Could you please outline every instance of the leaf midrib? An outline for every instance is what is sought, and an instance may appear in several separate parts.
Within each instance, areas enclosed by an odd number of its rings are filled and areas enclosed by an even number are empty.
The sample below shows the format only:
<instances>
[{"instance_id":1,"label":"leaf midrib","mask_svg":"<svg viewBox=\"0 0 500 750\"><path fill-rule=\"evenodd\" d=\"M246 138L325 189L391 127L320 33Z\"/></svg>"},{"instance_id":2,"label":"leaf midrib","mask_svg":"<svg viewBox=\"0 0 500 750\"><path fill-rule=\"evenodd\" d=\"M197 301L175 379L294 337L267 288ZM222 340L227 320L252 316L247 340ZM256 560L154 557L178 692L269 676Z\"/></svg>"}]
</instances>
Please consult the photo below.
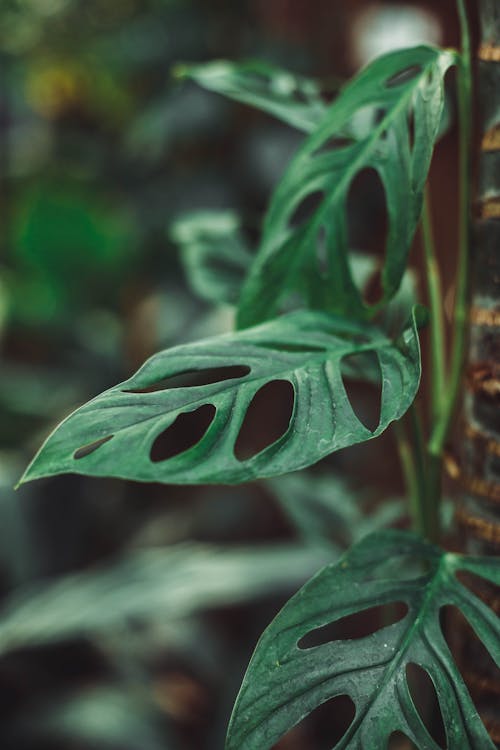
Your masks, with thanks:
<instances>
[{"instance_id":1,"label":"leaf midrib","mask_svg":"<svg viewBox=\"0 0 500 750\"><path fill-rule=\"evenodd\" d=\"M221 387L209 396L205 396L201 393L199 398L186 402L184 406L171 410L181 412L188 406L204 405L211 397L223 395L228 391L233 392L236 380L243 385L267 383L276 380L289 380L289 377L298 371L305 370L319 363L325 363L332 362L338 365L345 356L372 352L376 354L382 349L396 350L394 343L389 339L378 339L378 341L339 350L330 350L330 355L325 357L323 353L312 355L308 359L306 365L289 366L269 374L251 376L251 372L240 378L232 378L218 383L209 384L215 386L220 385ZM84 409L86 413L99 410L103 408L130 408L130 403L116 404L112 403L104 405L98 403L99 396L87 405L92 408ZM174 389L177 393L184 391L188 393L209 387L205 385L189 386ZM106 393L126 393L123 387L129 381L126 381ZM165 407L164 403L155 403L152 399L148 402L148 406ZM158 392L134 394L146 398L157 394ZM159 416L153 415L144 419L143 422ZM165 393L173 390L166 388ZM140 408L142 403L136 404Z\"/></svg>"},{"instance_id":2,"label":"leaf midrib","mask_svg":"<svg viewBox=\"0 0 500 750\"><path fill-rule=\"evenodd\" d=\"M380 684L364 708L359 718L356 716L352 724L342 739L342 741L351 740L356 734L366 718L367 715L379 697L386 689L394 674L400 667L405 655L412 644L415 632L419 630L426 617L428 611L435 594L435 590L441 586L441 569L443 565L446 567L446 555L442 554L431 582L423 597L422 604L417 614L411 623L402 641L401 647L390 662L390 664ZM343 747L348 747L344 743Z\"/></svg>"}]
</instances>

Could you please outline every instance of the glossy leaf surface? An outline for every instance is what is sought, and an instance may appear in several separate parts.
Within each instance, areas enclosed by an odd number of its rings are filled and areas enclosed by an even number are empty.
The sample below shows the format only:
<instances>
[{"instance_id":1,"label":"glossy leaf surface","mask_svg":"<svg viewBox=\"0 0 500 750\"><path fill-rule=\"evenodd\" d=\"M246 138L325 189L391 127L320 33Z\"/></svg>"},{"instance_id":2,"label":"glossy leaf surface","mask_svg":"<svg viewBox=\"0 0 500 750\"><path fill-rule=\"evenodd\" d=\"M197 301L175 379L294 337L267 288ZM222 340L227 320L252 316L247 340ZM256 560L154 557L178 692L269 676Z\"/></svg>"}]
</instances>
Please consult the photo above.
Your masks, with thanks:
<instances>
[{"instance_id":1,"label":"glossy leaf surface","mask_svg":"<svg viewBox=\"0 0 500 750\"><path fill-rule=\"evenodd\" d=\"M108 390L73 413L54 430L28 468L22 481L67 472L141 480L180 483L239 482L288 472L314 463L335 450L378 436L392 421L400 418L414 399L420 379L419 343L414 319L395 343L374 327L352 323L324 313L298 312L242 332L224 335L163 351L149 359L130 379ZM235 445L254 397L270 383L285 384L294 397L288 426L280 437L255 455L245 460L235 457ZM368 354L377 358L381 376L380 420L373 432L364 426L352 408L342 378L342 362L347 356ZM152 451L157 439L179 419L185 420L195 412L211 417L197 443L167 460L155 460ZM177 385L171 379L188 374L204 379L204 385Z\"/></svg>"},{"instance_id":2,"label":"glossy leaf surface","mask_svg":"<svg viewBox=\"0 0 500 750\"><path fill-rule=\"evenodd\" d=\"M443 110L443 77L454 60L452 53L426 47L419 47L388 54L374 61L346 86L294 158L276 190L266 217L261 245L241 295L239 311L239 327L246 327L272 317L284 306L290 294L298 295L307 307L326 309L362 319L378 308L366 303L353 279L349 261L349 242L346 207L350 189L356 177L364 170L374 170L379 177L385 193L388 223L384 265L381 277L382 294L377 304L384 305L397 291L406 267L408 253L421 212L423 190Z\"/></svg>"},{"instance_id":3,"label":"glossy leaf surface","mask_svg":"<svg viewBox=\"0 0 500 750\"><path fill-rule=\"evenodd\" d=\"M321 88L319 83L311 79L291 73L283 69L261 61L251 61L240 63L221 60L198 65L178 65L173 74L180 78L190 78L204 88L224 95L230 98L253 106L275 116L288 124L309 133L316 128L326 112L326 106L321 97Z\"/></svg>"},{"instance_id":4,"label":"glossy leaf surface","mask_svg":"<svg viewBox=\"0 0 500 750\"><path fill-rule=\"evenodd\" d=\"M500 586L500 558L471 558L444 552L411 534L398 531L386 531L373 534L355 546L337 563L325 567L290 600L261 637L244 679L229 728L226 750L269 750L277 740L318 706L334 696L348 695L355 704L355 718L333 750L385 750L390 734L400 730L422 750L439 750L439 746L429 734L412 700L406 677L406 665L417 664L427 672L435 687L447 737L447 747L463 750L486 750L494 747L477 713L442 633L439 617L441 607L451 605L459 608L500 667L500 618L457 579L457 571L469 571ZM362 638L329 641L315 646L304 646L304 636L342 618L378 605L404 602L409 610L403 618Z\"/></svg>"}]
</instances>

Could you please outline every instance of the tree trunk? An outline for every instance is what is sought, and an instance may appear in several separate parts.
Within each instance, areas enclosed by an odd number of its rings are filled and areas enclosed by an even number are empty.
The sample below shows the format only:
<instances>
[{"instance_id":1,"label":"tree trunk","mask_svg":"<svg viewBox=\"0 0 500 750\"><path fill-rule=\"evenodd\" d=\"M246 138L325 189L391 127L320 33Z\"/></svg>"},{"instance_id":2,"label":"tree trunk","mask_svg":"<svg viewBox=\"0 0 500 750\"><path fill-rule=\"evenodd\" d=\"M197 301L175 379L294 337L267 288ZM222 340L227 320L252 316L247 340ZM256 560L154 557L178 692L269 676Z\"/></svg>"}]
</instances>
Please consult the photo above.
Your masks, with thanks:
<instances>
[{"instance_id":1,"label":"tree trunk","mask_svg":"<svg viewBox=\"0 0 500 750\"><path fill-rule=\"evenodd\" d=\"M461 461L463 489L457 516L463 546L467 552L484 555L500 555L500 0L479 0L480 28L477 75L477 102L479 109L479 127L480 149L477 179L477 197L473 212L472 288L470 318L470 342L466 369ZM498 670L479 645L469 629L462 631L460 662L476 705L494 741L500 746L500 682ZM469 581L472 588L500 615L500 592L478 581Z\"/></svg>"}]
</instances>

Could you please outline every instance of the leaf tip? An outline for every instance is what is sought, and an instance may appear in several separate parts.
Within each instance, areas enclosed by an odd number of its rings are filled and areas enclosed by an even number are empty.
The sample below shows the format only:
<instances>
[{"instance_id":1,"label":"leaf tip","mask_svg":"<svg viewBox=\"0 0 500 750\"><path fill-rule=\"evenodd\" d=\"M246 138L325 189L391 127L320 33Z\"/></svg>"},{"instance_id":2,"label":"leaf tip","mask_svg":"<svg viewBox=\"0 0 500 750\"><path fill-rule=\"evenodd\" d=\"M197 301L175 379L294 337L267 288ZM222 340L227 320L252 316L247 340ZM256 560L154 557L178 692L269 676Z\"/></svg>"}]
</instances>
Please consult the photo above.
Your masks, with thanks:
<instances>
[{"instance_id":1,"label":"leaf tip","mask_svg":"<svg viewBox=\"0 0 500 750\"><path fill-rule=\"evenodd\" d=\"M28 465L14 486L14 490L18 490L21 486L37 478L37 475L32 473L32 469L34 461L34 458Z\"/></svg>"},{"instance_id":2,"label":"leaf tip","mask_svg":"<svg viewBox=\"0 0 500 750\"><path fill-rule=\"evenodd\" d=\"M172 78L176 80L183 81L189 77L192 66L187 63L179 62L172 67L170 73Z\"/></svg>"}]
</instances>

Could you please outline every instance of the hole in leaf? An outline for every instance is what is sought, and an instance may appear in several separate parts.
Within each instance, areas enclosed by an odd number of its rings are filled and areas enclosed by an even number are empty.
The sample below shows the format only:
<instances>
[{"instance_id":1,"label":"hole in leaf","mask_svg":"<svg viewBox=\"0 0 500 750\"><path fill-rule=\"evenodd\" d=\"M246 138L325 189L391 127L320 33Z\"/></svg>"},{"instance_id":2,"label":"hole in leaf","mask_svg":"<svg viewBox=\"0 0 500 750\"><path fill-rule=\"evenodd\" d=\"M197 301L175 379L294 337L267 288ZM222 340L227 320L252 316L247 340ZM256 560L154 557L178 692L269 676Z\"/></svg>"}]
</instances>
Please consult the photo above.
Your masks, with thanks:
<instances>
[{"instance_id":1,"label":"hole in leaf","mask_svg":"<svg viewBox=\"0 0 500 750\"><path fill-rule=\"evenodd\" d=\"M382 283L382 267L378 265L365 287L364 287L362 296L365 303L370 305L374 305L382 298L384 291Z\"/></svg>"},{"instance_id":2,"label":"hole in leaf","mask_svg":"<svg viewBox=\"0 0 500 750\"><path fill-rule=\"evenodd\" d=\"M378 107L373 104L367 104L356 109L343 128L343 134L355 133L355 139L361 141L369 137L375 128L381 121L387 112L383 107Z\"/></svg>"},{"instance_id":3,"label":"hole in leaf","mask_svg":"<svg viewBox=\"0 0 500 750\"><path fill-rule=\"evenodd\" d=\"M466 618L458 608L452 605L445 605L440 612L440 620L442 631L470 693L473 702L483 721L498 720L498 707L500 703L500 670L486 647L478 637Z\"/></svg>"},{"instance_id":4,"label":"hole in leaf","mask_svg":"<svg viewBox=\"0 0 500 750\"><path fill-rule=\"evenodd\" d=\"M328 276L329 268L328 245L328 238L325 226L321 226L317 236L316 245L316 255L319 273L324 277Z\"/></svg>"},{"instance_id":5,"label":"hole in leaf","mask_svg":"<svg viewBox=\"0 0 500 750\"><path fill-rule=\"evenodd\" d=\"M300 87L296 86L292 94L293 98L297 103L302 104L306 104L311 105L311 95Z\"/></svg>"},{"instance_id":6,"label":"hole in leaf","mask_svg":"<svg viewBox=\"0 0 500 750\"><path fill-rule=\"evenodd\" d=\"M320 190L316 190L304 197L294 210L289 219L289 226L295 229L310 220L319 207L324 197L324 193Z\"/></svg>"},{"instance_id":7,"label":"hole in leaf","mask_svg":"<svg viewBox=\"0 0 500 750\"><path fill-rule=\"evenodd\" d=\"M261 387L254 396L249 406L234 446L234 454L238 460L243 461L250 459L280 439L288 430L293 411L295 393L292 384L286 380L274 380Z\"/></svg>"},{"instance_id":8,"label":"hole in leaf","mask_svg":"<svg viewBox=\"0 0 500 750\"><path fill-rule=\"evenodd\" d=\"M321 144L322 145L311 154L313 158L320 155L326 155L333 151L337 151L348 148L356 144L357 142L353 137L338 135L334 135Z\"/></svg>"},{"instance_id":9,"label":"hole in leaf","mask_svg":"<svg viewBox=\"0 0 500 750\"><path fill-rule=\"evenodd\" d=\"M374 111L374 126L378 126L382 121L386 115L387 114L387 110L385 108L381 107L377 107ZM386 132L382 134L382 137L386 137L387 133Z\"/></svg>"},{"instance_id":10,"label":"hole in leaf","mask_svg":"<svg viewBox=\"0 0 500 750\"><path fill-rule=\"evenodd\" d=\"M346 203L347 209L348 247L354 248L359 252L374 256L378 259L377 268L370 278L370 283L363 289L359 290L367 304L374 304L379 300L382 294L382 287L381 274L389 230L389 220L387 211L385 189L380 176L374 168L365 168L358 173L350 185ZM355 277L354 269L351 269L351 276Z\"/></svg>"},{"instance_id":11,"label":"hole in leaf","mask_svg":"<svg viewBox=\"0 0 500 750\"><path fill-rule=\"evenodd\" d=\"M272 79L266 74L255 71L249 72L249 71L245 73L244 84L251 93L254 89L258 89L262 91L267 92L270 87L272 83Z\"/></svg>"},{"instance_id":12,"label":"hole in leaf","mask_svg":"<svg viewBox=\"0 0 500 750\"><path fill-rule=\"evenodd\" d=\"M205 273L209 276L203 282L198 284L200 295L205 296L205 288L210 283L220 288L223 284L228 290L224 290L228 301L236 303L239 297L241 287L250 264L250 256L247 266L236 260L232 261L225 258L207 258L204 262L211 264ZM197 279L193 279L193 286L196 291L196 285Z\"/></svg>"},{"instance_id":13,"label":"hole in leaf","mask_svg":"<svg viewBox=\"0 0 500 750\"><path fill-rule=\"evenodd\" d=\"M115 436L109 435L105 437L97 440L81 447L76 450L73 455L73 458L77 460L81 459L91 454L101 446L110 440Z\"/></svg>"},{"instance_id":14,"label":"hole in leaf","mask_svg":"<svg viewBox=\"0 0 500 750\"><path fill-rule=\"evenodd\" d=\"M412 65L396 73L386 80L385 87L391 88L399 86L405 84L417 76L418 76L421 71L421 65Z\"/></svg>"},{"instance_id":15,"label":"hole in leaf","mask_svg":"<svg viewBox=\"0 0 500 750\"><path fill-rule=\"evenodd\" d=\"M389 739L387 750L418 750L414 744L402 731L397 731L392 733Z\"/></svg>"},{"instance_id":16,"label":"hole in leaf","mask_svg":"<svg viewBox=\"0 0 500 750\"><path fill-rule=\"evenodd\" d=\"M305 650L337 640L354 640L364 638L379 630L402 620L408 612L408 607L403 601L387 604L374 606L346 616L324 626L315 629L309 632L300 639L297 644L299 648Z\"/></svg>"},{"instance_id":17,"label":"hole in leaf","mask_svg":"<svg viewBox=\"0 0 500 750\"><path fill-rule=\"evenodd\" d=\"M198 444L207 431L215 416L216 410L212 404L206 404L192 411L180 414L171 425L158 435L151 446L150 455L151 461L156 463L167 460L186 451Z\"/></svg>"},{"instance_id":18,"label":"hole in leaf","mask_svg":"<svg viewBox=\"0 0 500 750\"><path fill-rule=\"evenodd\" d=\"M439 747L444 749L447 747L446 734L439 702L434 684L428 672L419 665L415 663L411 663L406 666L406 677L409 690L414 705L429 733Z\"/></svg>"},{"instance_id":19,"label":"hole in leaf","mask_svg":"<svg viewBox=\"0 0 500 750\"><path fill-rule=\"evenodd\" d=\"M230 366L217 368L209 368L201 370L191 370L176 374L160 380L141 388L129 389L122 389L126 393L148 393L177 388L201 386L244 377L250 373L251 368L245 365Z\"/></svg>"},{"instance_id":20,"label":"hole in leaf","mask_svg":"<svg viewBox=\"0 0 500 750\"><path fill-rule=\"evenodd\" d=\"M281 351L293 353L302 353L321 352L325 351L325 347L317 345L308 345L278 342L265 341L267 342L259 342L259 347L261 347Z\"/></svg>"},{"instance_id":21,"label":"hole in leaf","mask_svg":"<svg viewBox=\"0 0 500 750\"><path fill-rule=\"evenodd\" d=\"M381 408L382 384L380 365L378 358L373 350L366 352L350 354L343 357L341 361L342 378L347 397L356 416L365 427L372 432L376 430L380 422Z\"/></svg>"},{"instance_id":22,"label":"hole in leaf","mask_svg":"<svg viewBox=\"0 0 500 750\"><path fill-rule=\"evenodd\" d=\"M495 600L500 601L500 587L480 576L465 570L457 570L455 575L462 585L486 603L489 604Z\"/></svg>"},{"instance_id":23,"label":"hole in leaf","mask_svg":"<svg viewBox=\"0 0 500 750\"><path fill-rule=\"evenodd\" d=\"M339 695L328 700L309 713L307 717L289 731L273 746L271 750L304 750L309 747L315 750L330 750L338 744L350 727L355 717L355 704L348 695Z\"/></svg>"}]
</instances>

